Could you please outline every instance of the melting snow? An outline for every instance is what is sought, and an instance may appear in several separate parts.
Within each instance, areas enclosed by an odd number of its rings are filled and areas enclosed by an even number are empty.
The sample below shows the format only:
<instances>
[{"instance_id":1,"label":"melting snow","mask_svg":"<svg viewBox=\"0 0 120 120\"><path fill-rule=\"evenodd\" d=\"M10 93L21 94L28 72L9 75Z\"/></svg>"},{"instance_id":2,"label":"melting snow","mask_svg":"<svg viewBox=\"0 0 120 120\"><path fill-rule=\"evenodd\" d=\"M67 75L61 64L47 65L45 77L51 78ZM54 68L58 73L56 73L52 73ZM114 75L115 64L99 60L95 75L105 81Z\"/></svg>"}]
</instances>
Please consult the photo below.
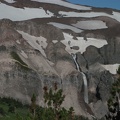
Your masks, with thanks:
<instances>
[{"instance_id":1,"label":"melting snow","mask_svg":"<svg viewBox=\"0 0 120 120\"><path fill-rule=\"evenodd\" d=\"M81 29L86 29L84 30L88 29L91 30L98 29L107 28L106 23L100 20L90 20L86 21L79 21L75 24L72 24L72 25Z\"/></svg>"},{"instance_id":2,"label":"melting snow","mask_svg":"<svg viewBox=\"0 0 120 120\"><path fill-rule=\"evenodd\" d=\"M39 37L32 36L27 33L26 33L22 31L18 31L27 42L35 49L39 50L42 54L42 55L46 57L46 55L44 51L44 50L47 46L47 41L46 43L47 39L41 36Z\"/></svg>"},{"instance_id":3,"label":"melting snow","mask_svg":"<svg viewBox=\"0 0 120 120\"><path fill-rule=\"evenodd\" d=\"M27 58L28 58L28 57L24 51L22 49L20 54L24 57Z\"/></svg>"},{"instance_id":4,"label":"melting snow","mask_svg":"<svg viewBox=\"0 0 120 120\"><path fill-rule=\"evenodd\" d=\"M25 7L24 9L12 7L13 6L9 6L5 4L1 3L0 6L0 11L1 11L0 15L0 19L6 18L10 19L14 21L18 21L30 19L37 18L49 17L54 16L53 13L52 13L49 11L47 11L47 14L43 8L29 8Z\"/></svg>"},{"instance_id":5,"label":"melting snow","mask_svg":"<svg viewBox=\"0 0 120 120\"><path fill-rule=\"evenodd\" d=\"M52 24L52 25L61 29L69 29L75 32L76 33L81 33L83 31L75 27L68 25L54 22L50 22L47 24Z\"/></svg>"},{"instance_id":6,"label":"melting snow","mask_svg":"<svg viewBox=\"0 0 120 120\"><path fill-rule=\"evenodd\" d=\"M9 3L15 3L15 1L13 0L3 0Z\"/></svg>"},{"instance_id":7,"label":"melting snow","mask_svg":"<svg viewBox=\"0 0 120 120\"><path fill-rule=\"evenodd\" d=\"M32 0L30 1L35 1L45 3L49 3L58 5L66 7L75 9L80 10L91 10L91 7L87 7L79 5L71 4L71 3L60 0Z\"/></svg>"},{"instance_id":8,"label":"melting snow","mask_svg":"<svg viewBox=\"0 0 120 120\"><path fill-rule=\"evenodd\" d=\"M116 74L119 66L120 64L110 64L108 65L102 65L102 67L103 67L111 73L114 74Z\"/></svg>"},{"instance_id":9,"label":"melting snow","mask_svg":"<svg viewBox=\"0 0 120 120\"><path fill-rule=\"evenodd\" d=\"M74 40L72 35L66 34L68 33L63 33L65 40L60 41L65 45L66 45L66 50L69 54L74 53L74 54L78 52L82 52L81 53L85 52L87 47L91 45L96 46L94 47L100 48L108 43L107 42L107 41L102 39L88 38L87 37L87 41L82 38L84 37L77 37L78 40ZM71 48L74 46L79 46L79 50L75 50Z\"/></svg>"}]
</instances>

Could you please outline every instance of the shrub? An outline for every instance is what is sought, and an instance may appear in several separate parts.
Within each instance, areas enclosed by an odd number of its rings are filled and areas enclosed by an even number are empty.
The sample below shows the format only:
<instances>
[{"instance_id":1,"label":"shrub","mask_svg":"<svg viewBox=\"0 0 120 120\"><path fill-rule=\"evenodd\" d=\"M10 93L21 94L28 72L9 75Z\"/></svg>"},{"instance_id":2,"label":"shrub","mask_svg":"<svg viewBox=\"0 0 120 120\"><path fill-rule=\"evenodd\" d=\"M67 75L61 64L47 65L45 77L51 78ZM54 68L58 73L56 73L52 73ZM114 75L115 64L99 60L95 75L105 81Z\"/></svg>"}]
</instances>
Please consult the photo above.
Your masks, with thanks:
<instances>
[{"instance_id":1,"label":"shrub","mask_svg":"<svg viewBox=\"0 0 120 120\"><path fill-rule=\"evenodd\" d=\"M15 106L14 105L10 105L8 111L8 112L12 113L15 113Z\"/></svg>"},{"instance_id":2,"label":"shrub","mask_svg":"<svg viewBox=\"0 0 120 120\"><path fill-rule=\"evenodd\" d=\"M3 108L1 106L0 109L0 113L1 115L5 115L5 112Z\"/></svg>"},{"instance_id":3,"label":"shrub","mask_svg":"<svg viewBox=\"0 0 120 120\"><path fill-rule=\"evenodd\" d=\"M83 116L75 116L75 119L73 120L89 120L89 119Z\"/></svg>"}]
</instances>

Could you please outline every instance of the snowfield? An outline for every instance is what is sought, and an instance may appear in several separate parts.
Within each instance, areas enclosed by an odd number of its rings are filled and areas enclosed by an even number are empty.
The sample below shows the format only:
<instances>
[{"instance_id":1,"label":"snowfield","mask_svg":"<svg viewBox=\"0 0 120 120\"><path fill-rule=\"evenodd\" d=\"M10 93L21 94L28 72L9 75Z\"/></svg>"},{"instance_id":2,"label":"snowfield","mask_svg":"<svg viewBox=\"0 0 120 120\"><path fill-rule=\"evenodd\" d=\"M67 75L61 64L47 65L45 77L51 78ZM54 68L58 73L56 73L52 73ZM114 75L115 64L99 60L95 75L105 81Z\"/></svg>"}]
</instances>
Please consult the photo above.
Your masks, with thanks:
<instances>
[{"instance_id":1,"label":"snowfield","mask_svg":"<svg viewBox=\"0 0 120 120\"><path fill-rule=\"evenodd\" d=\"M89 20L85 21L79 21L75 24L71 24L74 26L81 29L88 30L92 30L99 29L108 28L106 25L106 23L102 21L98 20Z\"/></svg>"},{"instance_id":2,"label":"snowfield","mask_svg":"<svg viewBox=\"0 0 120 120\"><path fill-rule=\"evenodd\" d=\"M115 12L113 11L112 15L106 14L108 13L100 12L87 12L83 13L75 12L71 12L59 11L59 15L60 14L65 17L83 17L88 18L92 17L105 16L110 17L114 19L115 19L120 22L120 13L119 12Z\"/></svg>"},{"instance_id":3,"label":"snowfield","mask_svg":"<svg viewBox=\"0 0 120 120\"><path fill-rule=\"evenodd\" d=\"M32 8L24 7L23 9L21 8L17 8L1 3L0 4L0 19L4 19L5 18L9 19L13 21L19 21L31 19L38 18L46 18L50 17L49 18L54 16L54 13L53 13L48 10L46 11L42 8ZM61 16L68 17L83 17L87 18L101 16L105 16L110 17L114 19L115 19L120 22L120 13L118 12L113 11L112 15L106 14L108 13L100 12L87 12L83 13L79 12L71 12L59 11L59 13ZM92 8L76 5L63 1L59 0L31 0L34 1L38 1L44 3L58 4L67 7L65 6L70 7L76 9L80 9L85 10L83 9L88 10ZM10 0L5 0L9 3L12 3L16 1ZM102 24L103 26L103 23L99 23Z\"/></svg>"},{"instance_id":4,"label":"snowfield","mask_svg":"<svg viewBox=\"0 0 120 120\"><path fill-rule=\"evenodd\" d=\"M76 33L81 33L83 31L75 27L68 25L54 22L50 22L47 24L50 24L61 29L69 29Z\"/></svg>"},{"instance_id":5,"label":"snowfield","mask_svg":"<svg viewBox=\"0 0 120 120\"><path fill-rule=\"evenodd\" d=\"M100 48L105 45L108 44L106 40L100 39L91 38L87 38L87 41L82 38L84 37L77 37L78 40L74 40L72 35L66 34L68 33L63 33L65 40L60 41L66 46L66 50L69 54L73 53L76 54L77 52L81 52L81 53L85 52L87 47L91 45L96 46L94 47ZM78 50L72 49L73 45L74 46L80 47L79 48Z\"/></svg>"},{"instance_id":6,"label":"snowfield","mask_svg":"<svg viewBox=\"0 0 120 120\"><path fill-rule=\"evenodd\" d=\"M117 74L118 66L119 68L120 64L111 64L107 65L102 65L102 67L103 67L107 70L112 74Z\"/></svg>"},{"instance_id":7,"label":"snowfield","mask_svg":"<svg viewBox=\"0 0 120 120\"><path fill-rule=\"evenodd\" d=\"M41 52L42 55L46 57L45 51L44 50L47 47L47 42L46 41L48 40L45 38L41 36L39 37L32 36L27 33L26 33L22 31L19 31L17 30L22 36L35 49L39 50ZM22 53L23 53L23 52ZM23 55L23 54L22 55Z\"/></svg>"},{"instance_id":8,"label":"snowfield","mask_svg":"<svg viewBox=\"0 0 120 120\"><path fill-rule=\"evenodd\" d=\"M13 6L9 6L5 4L1 3L0 6L0 19L8 18L9 19L15 21L19 21L31 19L36 18L44 18L54 16L53 13L52 13L49 11L47 11L47 14L43 8L27 8L25 7L24 9L12 7Z\"/></svg>"},{"instance_id":9,"label":"snowfield","mask_svg":"<svg viewBox=\"0 0 120 120\"><path fill-rule=\"evenodd\" d=\"M91 7L87 7L79 5L71 4L71 3L60 0L30 0L33 1L45 3L48 3L62 6L74 9L81 10L91 10Z\"/></svg>"}]
</instances>

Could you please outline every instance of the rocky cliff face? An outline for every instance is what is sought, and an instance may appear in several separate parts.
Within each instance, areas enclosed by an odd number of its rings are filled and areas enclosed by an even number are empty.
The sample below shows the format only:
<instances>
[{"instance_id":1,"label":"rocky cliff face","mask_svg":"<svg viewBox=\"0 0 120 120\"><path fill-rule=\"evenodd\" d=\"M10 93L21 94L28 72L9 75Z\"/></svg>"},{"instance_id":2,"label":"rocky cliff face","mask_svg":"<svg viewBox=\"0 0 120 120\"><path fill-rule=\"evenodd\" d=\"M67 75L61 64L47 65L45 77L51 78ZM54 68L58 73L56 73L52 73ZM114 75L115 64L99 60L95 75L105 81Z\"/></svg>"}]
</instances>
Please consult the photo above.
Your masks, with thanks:
<instances>
[{"instance_id":1,"label":"rocky cliff face","mask_svg":"<svg viewBox=\"0 0 120 120\"><path fill-rule=\"evenodd\" d=\"M119 33L120 27L120 18L115 16L120 16L120 12L115 10L109 9L101 9L81 6L77 5L77 7L71 4L64 1L58 0L58 3L53 3L46 1L42 2L35 0L17 0L10 3L4 0L1 0L0 9L5 8L11 11L8 16L0 15L0 69L0 96L11 97L18 99L24 103L30 103L30 98L34 92L37 96L37 100L38 104L44 106L43 97L43 87L45 86L52 87L54 83L58 84L59 88L62 88L66 96L65 100L63 104L66 108L74 107L76 115L83 115L92 118L90 115L94 116L100 119L106 115L108 111L107 106L107 101L110 96L110 91L112 84L115 80L116 70L120 62L120 49L119 51L120 37ZM76 60L82 73L83 71L87 77L88 91L88 97L89 99L88 104L85 103L84 98L84 85L83 78L82 74L78 71L73 59L72 54L76 54L77 57ZM16 15L19 13L18 18ZM112 66L110 69L110 65Z\"/></svg>"}]
</instances>

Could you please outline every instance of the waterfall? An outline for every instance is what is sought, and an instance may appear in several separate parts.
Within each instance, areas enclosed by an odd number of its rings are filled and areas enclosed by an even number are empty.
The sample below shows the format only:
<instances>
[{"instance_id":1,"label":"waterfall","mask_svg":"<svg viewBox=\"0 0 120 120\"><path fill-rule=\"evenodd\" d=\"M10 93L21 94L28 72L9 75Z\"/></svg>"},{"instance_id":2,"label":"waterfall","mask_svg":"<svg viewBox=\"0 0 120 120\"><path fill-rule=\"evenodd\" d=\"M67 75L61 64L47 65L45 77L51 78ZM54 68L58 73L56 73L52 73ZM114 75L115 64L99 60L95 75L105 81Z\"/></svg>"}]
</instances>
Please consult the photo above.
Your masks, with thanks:
<instances>
[{"instance_id":1,"label":"waterfall","mask_svg":"<svg viewBox=\"0 0 120 120\"><path fill-rule=\"evenodd\" d=\"M81 72L82 76L83 76L84 88L84 100L88 105L88 88L86 75L81 71L80 70L80 68L76 60L76 54L71 54L72 56L78 71L80 72Z\"/></svg>"},{"instance_id":2,"label":"waterfall","mask_svg":"<svg viewBox=\"0 0 120 120\"><path fill-rule=\"evenodd\" d=\"M83 76L84 86L84 99L87 104L88 104L88 88L86 75L82 72L81 72Z\"/></svg>"},{"instance_id":3,"label":"waterfall","mask_svg":"<svg viewBox=\"0 0 120 120\"><path fill-rule=\"evenodd\" d=\"M80 73L80 69L78 64L76 60L76 54L72 54L73 59L77 68L77 69Z\"/></svg>"}]
</instances>

